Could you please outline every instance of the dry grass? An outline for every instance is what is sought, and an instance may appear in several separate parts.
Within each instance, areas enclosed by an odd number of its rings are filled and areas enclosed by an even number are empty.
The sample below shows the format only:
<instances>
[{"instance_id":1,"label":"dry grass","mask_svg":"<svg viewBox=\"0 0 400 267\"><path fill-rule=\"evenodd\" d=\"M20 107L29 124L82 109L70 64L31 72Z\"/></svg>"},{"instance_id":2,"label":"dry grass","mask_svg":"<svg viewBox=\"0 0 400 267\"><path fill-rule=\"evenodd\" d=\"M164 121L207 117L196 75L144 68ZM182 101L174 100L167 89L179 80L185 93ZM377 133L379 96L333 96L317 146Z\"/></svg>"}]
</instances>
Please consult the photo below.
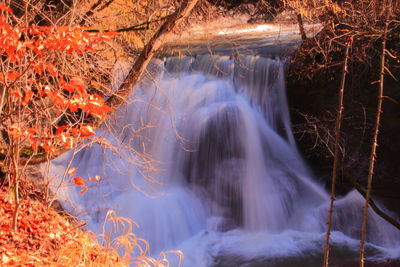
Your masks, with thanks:
<instances>
[{"instance_id":1,"label":"dry grass","mask_svg":"<svg viewBox=\"0 0 400 267\"><path fill-rule=\"evenodd\" d=\"M106 224L112 224L108 228L109 232L104 234L99 238L105 241L104 247L97 242L99 237L80 229L81 223L60 215L54 210L48 207L37 200L25 199L21 201L18 223L18 230L14 232L11 228L13 205L10 199L10 195L3 187L0 192L0 234L0 266L127 266L131 265L138 266L170 266L165 253L161 254L159 259L155 259L149 256L149 247L146 241L138 238L132 233L132 222L127 219L118 217L113 213L109 213ZM119 257L118 252L123 252Z\"/></svg>"}]
</instances>

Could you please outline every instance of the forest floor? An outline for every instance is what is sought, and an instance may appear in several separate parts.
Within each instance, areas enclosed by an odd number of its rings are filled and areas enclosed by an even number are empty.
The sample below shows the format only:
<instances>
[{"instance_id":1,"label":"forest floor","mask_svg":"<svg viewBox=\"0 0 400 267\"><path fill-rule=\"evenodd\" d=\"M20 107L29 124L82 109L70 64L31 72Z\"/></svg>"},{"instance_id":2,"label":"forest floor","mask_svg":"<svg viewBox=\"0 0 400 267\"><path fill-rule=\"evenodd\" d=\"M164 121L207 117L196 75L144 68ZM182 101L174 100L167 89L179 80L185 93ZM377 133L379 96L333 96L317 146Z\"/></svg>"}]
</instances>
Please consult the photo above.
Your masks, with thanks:
<instances>
[{"instance_id":1,"label":"forest floor","mask_svg":"<svg viewBox=\"0 0 400 267\"><path fill-rule=\"evenodd\" d=\"M60 215L53 209L45 205L32 194L21 201L18 213L17 230L12 230L12 221L14 210L14 205L11 200L11 194L7 192L8 188L2 187L0 191L0 266L127 266L116 254L116 253L108 250L99 244L94 236L81 230L82 223L77 222L68 217ZM28 186L23 190L34 190Z\"/></svg>"}]
</instances>

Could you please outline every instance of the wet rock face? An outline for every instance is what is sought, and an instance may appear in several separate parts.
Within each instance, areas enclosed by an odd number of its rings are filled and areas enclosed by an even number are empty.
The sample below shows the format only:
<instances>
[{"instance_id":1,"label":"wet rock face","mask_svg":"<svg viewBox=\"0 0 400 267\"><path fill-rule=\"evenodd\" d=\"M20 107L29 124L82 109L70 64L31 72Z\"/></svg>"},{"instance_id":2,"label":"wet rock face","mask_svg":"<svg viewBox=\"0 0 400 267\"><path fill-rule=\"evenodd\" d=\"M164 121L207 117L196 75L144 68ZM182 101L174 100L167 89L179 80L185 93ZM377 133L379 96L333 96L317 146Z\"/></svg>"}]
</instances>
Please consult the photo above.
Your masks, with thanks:
<instances>
[{"instance_id":1,"label":"wet rock face","mask_svg":"<svg viewBox=\"0 0 400 267\"><path fill-rule=\"evenodd\" d=\"M241 161L245 156L243 145L238 134L240 130L240 117L237 109L233 106L228 106L217 113L215 117L211 118L207 123L200 136L196 151L188 153L184 167L184 171L188 183L202 187L215 203L222 214L227 218L231 219L230 226L241 226L243 222L242 205L243 207L241 190L242 186L241 181L243 167Z\"/></svg>"},{"instance_id":2,"label":"wet rock face","mask_svg":"<svg viewBox=\"0 0 400 267\"><path fill-rule=\"evenodd\" d=\"M333 161L332 153L334 146L334 131L340 81L342 68L343 50L338 49L330 54L329 62L315 48L316 43L312 40L303 44L302 48L296 52L292 59L288 74L288 94L292 115L293 126L300 149L308 160L317 176L329 187ZM341 143L344 154L339 176L338 192L343 194L353 187L347 179L348 175L365 187L368 168L372 133L375 126L375 121L378 89L379 69L379 53L380 41L370 45L364 56L365 62L360 62L357 53L362 46L366 46L365 40L358 40L354 45L353 55L350 61L344 97L344 117L342 122ZM398 162L398 151L400 151L400 140L398 136L400 129L400 83L387 76L385 82L385 94L388 98L383 102L383 110L378 142L377 158L373 183L373 193L375 198L383 199L389 209L396 210L400 215L400 183L398 178L400 171L400 166ZM400 73L399 63L387 58L387 64L395 77L399 77ZM388 48L395 52L400 39L394 32L388 41ZM329 37L328 32L325 37L318 36L319 41Z\"/></svg>"}]
</instances>

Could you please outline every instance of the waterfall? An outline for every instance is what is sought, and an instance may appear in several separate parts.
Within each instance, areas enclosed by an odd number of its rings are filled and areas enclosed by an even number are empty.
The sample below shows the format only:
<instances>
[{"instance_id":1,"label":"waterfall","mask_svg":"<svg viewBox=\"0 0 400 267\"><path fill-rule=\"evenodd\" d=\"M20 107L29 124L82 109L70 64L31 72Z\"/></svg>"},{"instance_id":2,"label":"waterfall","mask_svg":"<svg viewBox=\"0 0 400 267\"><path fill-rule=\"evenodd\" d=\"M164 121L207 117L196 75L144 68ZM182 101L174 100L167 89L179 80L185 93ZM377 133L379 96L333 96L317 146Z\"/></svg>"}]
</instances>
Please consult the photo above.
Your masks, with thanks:
<instances>
[{"instance_id":1,"label":"waterfall","mask_svg":"<svg viewBox=\"0 0 400 267\"><path fill-rule=\"evenodd\" d=\"M153 254L166 250L182 249L185 254L184 266L296 266L296 258L316 258L307 266L320 266L324 241L329 198L322 186L315 182L311 173L299 154L293 137L285 90L285 60L255 56L229 56L201 55L153 60L145 77L135 89L127 104L119 110L98 130L96 142L89 144L71 159L72 152L52 161L51 175L58 178L70 160L80 176L86 177L99 175L103 178L84 194L79 194L79 189L66 182L56 191L65 208L87 221L89 229L100 234L107 210L113 209L120 216L133 219L139 226L134 233L148 241ZM333 221L332 246L340 257L355 258L357 254L363 199L354 191L337 201ZM368 249L375 258L400 257L399 232L371 211L368 226ZM123 66L116 71L116 85L124 76ZM53 189L60 185L60 180L53 179ZM283 258L289 258L288 262L282 263Z\"/></svg>"}]
</instances>

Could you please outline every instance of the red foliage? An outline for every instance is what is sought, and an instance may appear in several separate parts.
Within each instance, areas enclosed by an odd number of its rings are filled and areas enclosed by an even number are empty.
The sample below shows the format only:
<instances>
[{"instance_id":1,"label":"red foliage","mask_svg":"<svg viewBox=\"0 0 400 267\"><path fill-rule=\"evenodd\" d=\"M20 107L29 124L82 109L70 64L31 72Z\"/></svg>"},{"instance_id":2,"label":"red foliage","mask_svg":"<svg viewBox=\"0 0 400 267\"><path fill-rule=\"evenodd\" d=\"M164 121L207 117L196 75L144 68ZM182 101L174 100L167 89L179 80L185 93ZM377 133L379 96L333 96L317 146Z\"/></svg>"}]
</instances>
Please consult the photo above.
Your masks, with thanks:
<instances>
[{"instance_id":1,"label":"red foliage","mask_svg":"<svg viewBox=\"0 0 400 267\"><path fill-rule=\"evenodd\" d=\"M35 25L21 28L12 23L12 10L0 2L0 54L2 61L0 68L0 87L7 93L5 102L1 99L1 110L5 119L1 125L6 129L14 145L21 147L31 146L34 152L38 152L39 147L49 154L55 154L60 147L72 148L77 143L76 139L89 137L95 135L94 129L89 125L84 123L89 116L101 119L113 110L104 103L104 98L97 93L88 90L88 79L80 76L80 69L69 65L65 58L70 58L74 63L86 58L90 58L90 53L113 36L118 34L114 32L104 33L92 33L84 31L81 27L53 26L40 27ZM82 187L81 194L85 192L88 188L81 177L73 178L75 185ZM69 176L73 175L75 171L70 171Z\"/></svg>"},{"instance_id":2,"label":"red foliage","mask_svg":"<svg viewBox=\"0 0 400 267\"><path fill-rule=\"evenodd\" d=\"M75 183L75 185L79 186L83 186L85 185L85 181L80 177L78 176L74 178L73 179Z\"/></svg>"},{"instance_id":3,"label":"red foliage","mask_svg":"<svg viewBox=\"0 0 400 267\"><path fill-rule=\"evenodd\" d=\"M68 112L74 113L79 111L85 114L100 118L112 111L110 107L106 106L103 98L97 94L88 92L85 79L81 77L68 75L55 67L49 60L48 54L56 51L79 55L88 51L92 51L103 42L108 40L117 33L113 32L105 33L93 33L85 32L82 28L62 26L40 27L33 25L29 27L20 28L9 23L9 15L13 11L7 6L0 2L0 11L5 11L0 14L0 53L3 58L4 64L9 64L14 67L8 72L0 73L0 86L7 88L11 96L15 98L14 104L20 109L31 105L40 98L49 100L54 104L50 107L59 115ZM41 131L30 131L24 128L23 123L17 123L7 131L15 140L22 138L29 141L32 147L36 151L39 145L48 153L54 153L60 142L68 148L72 148L73 138L84 138L94 135L94 131L90 126L74 123L58 127L53 135L51 130ZM17 80L24 80L25 88L21 88L22 82L16 85Z\"/></svg>"}]
</instances>

